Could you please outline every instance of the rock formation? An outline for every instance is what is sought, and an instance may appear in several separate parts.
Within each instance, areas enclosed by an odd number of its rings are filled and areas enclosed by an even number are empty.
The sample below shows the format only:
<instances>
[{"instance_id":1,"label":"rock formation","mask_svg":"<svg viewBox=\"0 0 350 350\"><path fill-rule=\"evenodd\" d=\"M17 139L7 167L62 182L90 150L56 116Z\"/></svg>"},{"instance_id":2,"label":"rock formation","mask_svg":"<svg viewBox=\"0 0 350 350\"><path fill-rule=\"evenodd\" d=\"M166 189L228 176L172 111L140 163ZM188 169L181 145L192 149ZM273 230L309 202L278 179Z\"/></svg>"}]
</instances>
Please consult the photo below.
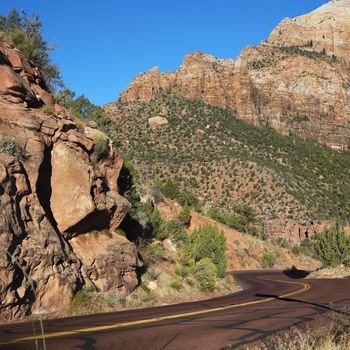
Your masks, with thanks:
<instances>
[{"instance_id":1,"label":"rock formation","mask_svg":"<svg viewBox=\"0 0 350 350\"><path fill-rule=\"evenodd\" d=\"M350 73L348 53L350 49L350 0L342 0L331 2L308 14L294 19L285 19L272 33L268 40L255 47L247 47L236 60L228 59L218 59L198 51L187 56L176 72L160 73L157 67L135 78L126 91L121 94L122 100L127 101L139 100L149 102L162 90L170 91L191 100L199 100L218 107L234 109L238 117L255 125L272 127L285 134L296 133L302 137L316 140L337 149L347 149L350 141L349 125L350 117Z\"/></svg>"},{"instance_id":2,"label":"rock formation","mask_svg":"<svg viewBox=\"0 0 350 350\"><path fill-rule=\"evenodd\" d=\"M158 129L160 129L168 126L168 120L164 117L156 116L158 117L152 117L148 119L149 126L151 130Z\"/></svg>"},{"instance_id":3,"label":"rock formation","mask_svg":"<svg viewBox=\"0 0 350 350\"><path fill-rule=\"evenodd\" d=\"M39 71L21 53L4 43L0 42L0 246L0 308L1 318L19 318L34 312L53 312L67 307L72 294L84 286L98 290L127 294L137 286L136 268L140 265L135 246L125 239L121 239L113 232L130 209L130 203L118 193L117 181L123 162L121 155L108 140L104 154L97 154L94 148L94 135L90 128L80 131L64 109L56 104L51 94L46 90ZM108 237L90 231L103 229L109 232Z\"/></svg>"},{"instance_id":4,"label":"rock formation","mask_svg":"<svg viewBox=\"0 0 350 350\"><path fill-rule=\"evenodd\" d=\"M328 55L334 55L350 63L349 51L350 51L350 0L338 0L329 2L312 12L302 16L293 19L287 18L282 21L274 30L269 37L268 42L276 45L303 46L307 43L315 49L320 52L324 50Z\"/></svg>"}]
</instances>

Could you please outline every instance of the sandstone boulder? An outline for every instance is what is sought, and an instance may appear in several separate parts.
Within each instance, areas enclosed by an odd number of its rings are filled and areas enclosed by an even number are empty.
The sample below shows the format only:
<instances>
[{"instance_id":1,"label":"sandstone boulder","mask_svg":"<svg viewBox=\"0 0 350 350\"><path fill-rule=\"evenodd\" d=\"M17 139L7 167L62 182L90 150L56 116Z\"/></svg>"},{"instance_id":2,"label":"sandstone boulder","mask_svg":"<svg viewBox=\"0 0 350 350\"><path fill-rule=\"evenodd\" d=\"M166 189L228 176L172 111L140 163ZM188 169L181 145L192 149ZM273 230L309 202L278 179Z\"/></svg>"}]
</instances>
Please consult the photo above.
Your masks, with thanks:
<instances>
[{"instance_id":1,"label":"sandstone boulder","mask_svg":"<svg viewBox=\"0 0 350 350\"><path fill-rule=\"evenodd\" d=\"M64 232L78 223L94 211L95 207L91 194L91 189L93 182L93 174L91 169L85 159L82 159L79 153L62 142L58 142L53 146L52 153L52 166L51 185L52 189L51 200L51 204L52 212L60 232Z\"/></svg>"},{"instance_id":2,"label":"sandstone boulder","mask_svg":"<svg viewBox=\"0 0 350 350\"><path fill-rule=\"evenodd\" d=\"M142 266L142 262L138 258L136 249L134 245L126 239L116 234L108 231L85 234L74 238L70 242L74 251L82 262L82 269L85 279L89 279L91 282L90 286L94 286L97 291L116 293L126 295L133 291L137 285L137 278L136 269Z\"/></svg>"},{"instance_id":3,"label":"sandstone boulder","mask_svg":"<svg viewBox=\"0 0 350 350\"><path fill-rule=\"evenodd\" d=\"M30 102L35 100L35 96L28 83L24 79L19 76L8 66L0 65L0 94L7 96L10 96L14 98L18 98L18 101L24 100L22 101Z\"/></svg>"},{"instance_id":4,"label":"sandstone boulder","mask_svg":"<svg viewBox=\"0 0 350 350\"><path fill-rule=\"evenodd\" d=\"M168 126L168 122L167 118L159 116L157 116L148 119L149 126L152 130L164 128Z\"/></svg>"}]
</instances>

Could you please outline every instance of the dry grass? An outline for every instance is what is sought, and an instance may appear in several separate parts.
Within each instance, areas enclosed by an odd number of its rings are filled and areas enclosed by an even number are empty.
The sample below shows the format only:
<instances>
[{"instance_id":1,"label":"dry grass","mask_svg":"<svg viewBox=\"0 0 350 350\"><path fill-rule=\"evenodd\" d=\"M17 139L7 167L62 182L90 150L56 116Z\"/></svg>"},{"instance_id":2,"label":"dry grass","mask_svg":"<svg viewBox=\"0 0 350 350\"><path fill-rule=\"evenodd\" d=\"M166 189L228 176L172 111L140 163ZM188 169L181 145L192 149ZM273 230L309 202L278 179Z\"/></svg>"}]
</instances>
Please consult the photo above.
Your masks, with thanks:
<instances>
[{"instance_id":1,"label":"dry grass","mask_svg":"<svg viewBox=\"0 0 350 350\"><path fill-rule=\"evenodd\" d=\"M333 313L330 318L330 320L322 320L325 325L316 329L311 329L309 328L305 330L295 328L288 333L283 333L285 334L275 336L263 343L252 347L246 348L246 350L350 350L350 315L347 311L343 313Z\"/></svg>"},{"instance_id":2,"label":"dry grass","mask_svg":"<svg viewBox=\"0 0 350 350\"><path fill-rule=\"evenodd\" d=\"M308 275L307 278L312 279L325 279L346 278L350 278L350 267L347 267L340 265L341 266L323 268L315 271Z\"/></svg>"}]
</instances>

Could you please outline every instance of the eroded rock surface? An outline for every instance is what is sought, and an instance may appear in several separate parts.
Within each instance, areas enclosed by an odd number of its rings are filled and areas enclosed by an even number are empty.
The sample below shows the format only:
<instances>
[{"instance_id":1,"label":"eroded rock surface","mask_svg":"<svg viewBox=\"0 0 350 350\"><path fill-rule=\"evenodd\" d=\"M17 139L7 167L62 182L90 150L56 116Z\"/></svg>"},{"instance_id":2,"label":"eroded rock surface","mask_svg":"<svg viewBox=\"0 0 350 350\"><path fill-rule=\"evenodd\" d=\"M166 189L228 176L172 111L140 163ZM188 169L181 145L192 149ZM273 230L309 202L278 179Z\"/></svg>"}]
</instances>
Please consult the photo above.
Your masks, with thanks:
<instances>
[{"instance_id":1,"label":"eroded rock surface","mask_svg":"<svg viewBox=\"0 0 350 350\"><path fill-rule=\"evenodd\" d=\"M126 295L137 286L137 276L135 270L140 264L137 255L136 247L131 242L115 233L108 232L103 234L94 234L80 235L74 238L70 241L74 251L82 262L82 270L85 280L89 280L91 285L98 291L116 293Z\"/></svg>"},{"instance_id":2,"label":"eroded rock surface","mask_svg":"<svg viewBox=\"0 0 350 350\"><path fill-rule=\"evenodd\" d=\"M125 239L105 242L106 237L94 237L88 231L105 229L113 231L123 219L130 208L129 202L118 193L117 181L124 161L110 141L103 155L97 155L94 149L94 141L88 130L80 132L62 107L56 105L41 80L40 72L17 51L4 43L0 43L0 315L0 319L12 319L38 312L53 312L67 308L73 293L81 288L94 286L99 290L125 294L133 290L137 284L136 268L140 265L135 246ZM46 104L57 111L47 114L47 109L36 108ZM86 251L93 262L90 266L85 257ZM73 237L78 243L73 244L68 241Z\"/></svg>"}]
</instances>

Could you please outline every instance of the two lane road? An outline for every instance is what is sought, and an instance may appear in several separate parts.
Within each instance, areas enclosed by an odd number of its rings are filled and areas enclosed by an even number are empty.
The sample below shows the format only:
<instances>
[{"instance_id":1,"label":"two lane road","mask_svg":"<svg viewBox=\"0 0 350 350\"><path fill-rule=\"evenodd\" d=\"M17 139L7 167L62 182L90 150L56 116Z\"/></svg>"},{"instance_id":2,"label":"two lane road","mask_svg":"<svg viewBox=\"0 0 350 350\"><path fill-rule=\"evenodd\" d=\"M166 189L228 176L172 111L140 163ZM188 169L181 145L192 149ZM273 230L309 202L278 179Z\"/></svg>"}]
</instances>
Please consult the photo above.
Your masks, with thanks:
<instances>
[{"instance_id":1,"label":"two lane road","mask_svg":"<svg viewBox=\"0 0 350 350\"><path fill-rule=\"evenodd\" d=\"M345 305L350 305L350 279L336 280L314 280L290 279L281 272L238 272L234 274L244 286L244 290L238 293L210 300L145 309L44 321L45 345L41 336L33 336L33 327L31 323L25 323L0 326L0 350L15 350L40 349L55 350L82 349L82 350L161 349L219 349L229 344L236 348L251 344L276 332L286 330L292 326L311 321L319 314L341 308ZM40 333L37 323L35 329Z\"/></svg>"}]
</instances>

